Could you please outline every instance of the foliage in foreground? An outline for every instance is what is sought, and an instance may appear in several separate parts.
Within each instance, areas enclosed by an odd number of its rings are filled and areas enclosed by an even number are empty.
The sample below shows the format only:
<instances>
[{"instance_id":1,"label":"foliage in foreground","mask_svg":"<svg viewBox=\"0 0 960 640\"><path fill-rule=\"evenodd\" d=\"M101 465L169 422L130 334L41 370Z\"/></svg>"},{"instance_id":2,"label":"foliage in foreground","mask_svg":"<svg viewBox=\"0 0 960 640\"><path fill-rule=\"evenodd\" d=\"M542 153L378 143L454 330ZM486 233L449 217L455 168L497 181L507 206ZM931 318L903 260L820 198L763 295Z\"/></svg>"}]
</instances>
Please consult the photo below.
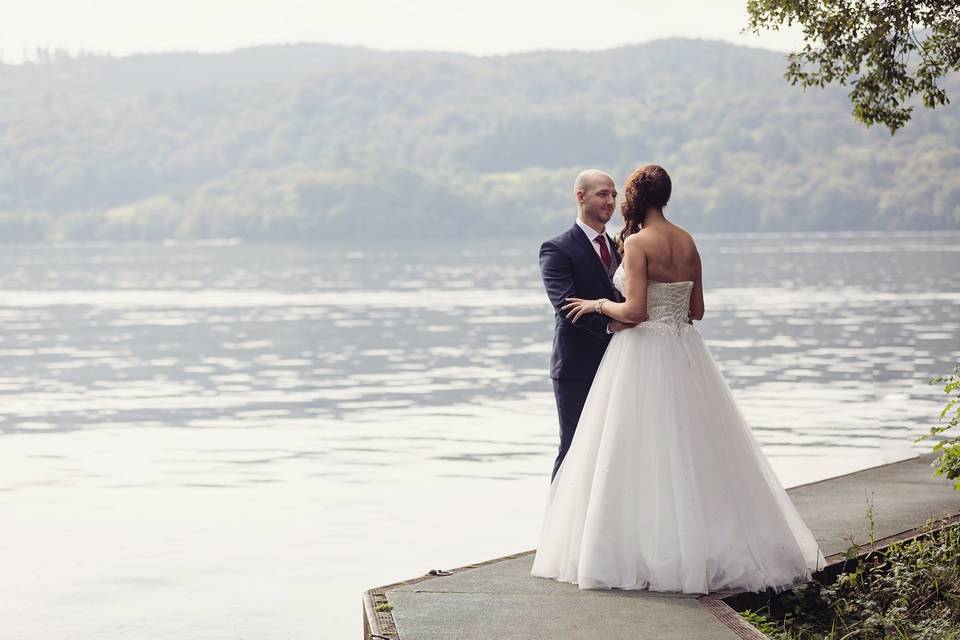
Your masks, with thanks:
<instances>
[{"instance_id":1,"label":"foliage in foreground","mask_svg":"<svg viewBox=\"0 0 960 640\"><path fill-rule=\"evenodd\" d=\"M868 126L881 122L893 134L910 120L913 109L911 99L918 95L925 107L932 109L950 102L947 93L937 82L960 68L960 7L955 0L903 0L865 3L860 0L836 0L828 2L810 2L806 0L748 0L749 29L754 32L797 24L803 28L805 44L801 51L790 54L785 78L792 84L806 87L822 87L835 82L841 85L851 84L850 98L854 118Z\"/></svg>"},{"instance_id":2,"label":"foliage in foreground","mask_svg":"<svg viewBox=\"0 0 960 640\"><path fill-rule=\"evenodd\" d=\"M932 452L941 454L934 462L936 473L954 481L954 487L960 492L960 427L960 370L960 365L956 365L951 375L937 377L932 380L931 384L944 384L944 392L948 398L947 402L940 414L940 423L932 427L930 432L917 440L937 439ZM950 435L946 436L941 435L952 429L956 429Z\"/></svg>"},{"instance_id":3,"label":"foliage in foreground","mask_svg":"<svg viewBox=\"0 0 960 640\"><path fill-rule=\"evenodd\" d=\"M881 551L868 554L853 570L841 573L831 585L813 581L778 596L775 608L786 612L782 618L773 618L764 612L747 611L743 616L762 632L776 640L885 640L890 638L920 640L960 640L960 526L955 525L908 541L894 544Z\"/></svg>"}]
</instances>

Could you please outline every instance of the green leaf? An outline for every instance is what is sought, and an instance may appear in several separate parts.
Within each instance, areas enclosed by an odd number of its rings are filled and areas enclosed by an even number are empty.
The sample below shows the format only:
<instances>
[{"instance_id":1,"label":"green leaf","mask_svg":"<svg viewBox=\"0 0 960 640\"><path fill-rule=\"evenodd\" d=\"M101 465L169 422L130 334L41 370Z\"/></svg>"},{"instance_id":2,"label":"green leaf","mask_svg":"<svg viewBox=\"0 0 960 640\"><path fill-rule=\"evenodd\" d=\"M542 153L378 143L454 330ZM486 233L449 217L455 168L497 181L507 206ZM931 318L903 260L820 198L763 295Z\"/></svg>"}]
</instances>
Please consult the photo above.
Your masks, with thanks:
<instances>
[{"instance_id":1,"label":"green leaf","mask_svg":"<svg viewBox=\"0 0 960 640\"><path fill-rule=\"evenodd\" d=\"M929 110L949 103L949 97L936 82L960 68L960 15L955 2L943 2L914 0L866 3L847 0L812 2L796 0L747 0L748 24L745 30L757 33L799 23L803 30L805 43L801 51L789 54L786 78L791 84L803 87L822 87L834 83L854 86L849 95L854 118L868 126L883 124L893 134L911 120L916 97Z\"/></svg>"}]
</instances>

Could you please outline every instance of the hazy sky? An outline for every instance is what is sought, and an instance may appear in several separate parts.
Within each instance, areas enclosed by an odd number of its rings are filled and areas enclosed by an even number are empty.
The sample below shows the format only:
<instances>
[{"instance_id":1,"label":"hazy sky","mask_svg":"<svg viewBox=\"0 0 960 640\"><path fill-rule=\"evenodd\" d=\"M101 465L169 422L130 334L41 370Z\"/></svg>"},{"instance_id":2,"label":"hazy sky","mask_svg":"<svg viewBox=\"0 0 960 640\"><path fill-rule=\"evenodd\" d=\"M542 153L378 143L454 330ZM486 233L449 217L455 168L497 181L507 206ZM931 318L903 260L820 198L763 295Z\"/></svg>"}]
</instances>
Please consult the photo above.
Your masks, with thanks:
<instances>
[{"instance_id":1,"label":"hazy sky","mask_svg":"<svg viewBox=\"0 0 960 640\"><path fill-rule=\"evenodd\" d=\"M783 50L796 47L800 39L797 31L759 36L739 34L746 23L745 0L691 0L672 2L641 0L598 0L575 2L557 0L345 0L338 2L323 0L150 0L0 0L0 57L9 64L33 57L37 46L119 55L174 50L221 51L252 45L293 42L323 42L366 46L381 49L426 49L492 54L541 49L574 49L593 50L675 36L707 38Z\"/></svg>"}]
</instances>

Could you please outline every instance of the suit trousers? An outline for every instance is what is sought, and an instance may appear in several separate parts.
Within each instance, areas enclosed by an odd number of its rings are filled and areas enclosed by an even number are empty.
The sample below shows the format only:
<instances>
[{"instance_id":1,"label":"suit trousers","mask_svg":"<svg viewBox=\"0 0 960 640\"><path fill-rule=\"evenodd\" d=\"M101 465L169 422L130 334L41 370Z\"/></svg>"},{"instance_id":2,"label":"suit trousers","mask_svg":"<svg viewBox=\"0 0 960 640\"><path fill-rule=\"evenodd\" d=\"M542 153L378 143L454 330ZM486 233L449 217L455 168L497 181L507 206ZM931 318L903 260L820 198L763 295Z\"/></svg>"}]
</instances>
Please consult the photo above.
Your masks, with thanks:
<instances>
[{"instance_id":1,"label":"suit trousers","mask_svg":"<svg viewBox=\"0 0 960 640\"><path fill-rule=\"evenodd\" d=\"M592 380L578 380L552 379L553 387L558 410L560 433L560 443L551 478L551 482L555 477L568 450L573 439L576 428L592 383Z\"/></svg>"}]
</instances>

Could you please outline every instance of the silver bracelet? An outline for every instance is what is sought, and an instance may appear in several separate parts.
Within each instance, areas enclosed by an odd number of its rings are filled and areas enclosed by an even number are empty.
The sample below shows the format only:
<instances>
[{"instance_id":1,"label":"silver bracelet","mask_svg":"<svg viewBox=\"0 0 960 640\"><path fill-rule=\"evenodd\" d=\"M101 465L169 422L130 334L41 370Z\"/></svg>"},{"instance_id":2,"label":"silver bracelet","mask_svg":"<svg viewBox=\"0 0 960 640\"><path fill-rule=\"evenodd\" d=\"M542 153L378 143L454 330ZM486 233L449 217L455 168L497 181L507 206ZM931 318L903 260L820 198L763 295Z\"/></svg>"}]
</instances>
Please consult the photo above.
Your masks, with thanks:
<instances>
[{"instance_id":1,"label":"silver bracelet","mask_svg":"<svg viewBox=\"0 0 960 640\"><path fill-rule=\"evenodd\" d=\"M602 298L598 300L597 301L595 305L595 312L603 316L602 307L604 303L610 301L606 298Z\"/></svg>"}]
</instances>

